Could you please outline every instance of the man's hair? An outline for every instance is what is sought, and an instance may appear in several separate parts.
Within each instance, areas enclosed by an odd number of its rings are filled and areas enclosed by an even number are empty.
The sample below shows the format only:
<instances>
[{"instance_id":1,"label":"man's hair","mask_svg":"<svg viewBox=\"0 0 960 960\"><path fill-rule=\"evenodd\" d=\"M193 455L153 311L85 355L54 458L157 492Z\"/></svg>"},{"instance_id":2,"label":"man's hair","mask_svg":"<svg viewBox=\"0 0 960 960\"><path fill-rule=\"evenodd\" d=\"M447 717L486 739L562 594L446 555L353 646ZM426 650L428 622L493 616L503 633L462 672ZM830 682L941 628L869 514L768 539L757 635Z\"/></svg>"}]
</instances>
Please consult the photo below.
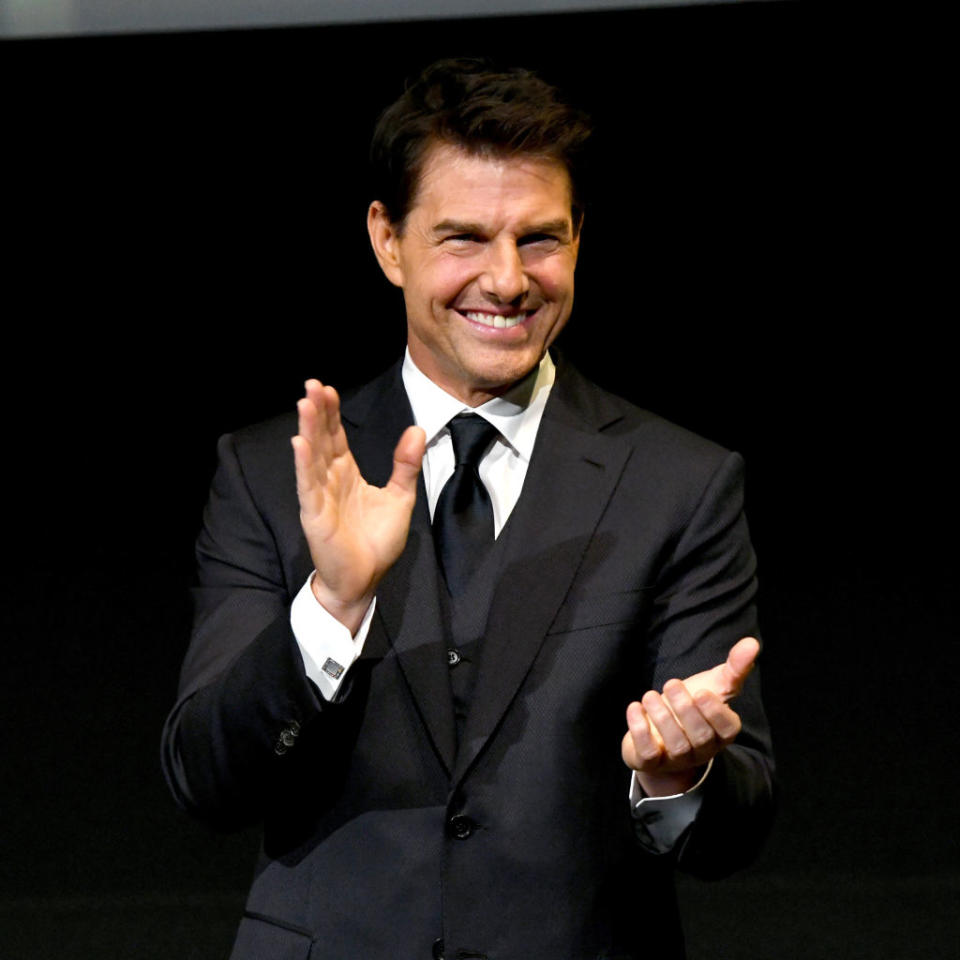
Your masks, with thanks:
<instances>
[{"instance_id":1,"label":"man's hair","mask_svg":"<svg viewBox=\"0 0 960 960\"><path fill-rule=\"evenodd\" d=\"M375 197L383 203L392 222L401 226L415 200L427 148L438 142L460 147L473 156L496 158L531 156L557 161L565 167L571 181L573 226L578 229L584 215L584 148L592 130L587 114L563 100L558 90L525 68L502 68L485 59L447 59L431 64L380 117L375 128L371 146L371 160Z\"/></svg>"}]
</instances>

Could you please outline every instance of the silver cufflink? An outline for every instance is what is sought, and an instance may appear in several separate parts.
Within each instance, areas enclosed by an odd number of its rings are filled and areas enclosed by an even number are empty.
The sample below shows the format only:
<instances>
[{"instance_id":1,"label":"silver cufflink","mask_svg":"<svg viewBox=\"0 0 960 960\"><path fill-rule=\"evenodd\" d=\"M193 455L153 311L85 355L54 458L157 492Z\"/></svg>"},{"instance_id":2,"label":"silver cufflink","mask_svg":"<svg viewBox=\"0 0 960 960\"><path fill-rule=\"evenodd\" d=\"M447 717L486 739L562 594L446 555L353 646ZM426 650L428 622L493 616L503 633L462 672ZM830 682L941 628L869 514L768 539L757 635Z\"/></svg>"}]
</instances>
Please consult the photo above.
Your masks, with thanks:
<instances>
[{"instance_id":1,"label":"silver cufflink","mask_svg":"<svg viewBox=\"0 0 960 960\"><path fill-rule=\"evenodd\" d=\"M345 668L340 664L331 658L328 658L322 666L322 671L334 679L339 679L343 673Z\"/></svg>"}]
</instances>

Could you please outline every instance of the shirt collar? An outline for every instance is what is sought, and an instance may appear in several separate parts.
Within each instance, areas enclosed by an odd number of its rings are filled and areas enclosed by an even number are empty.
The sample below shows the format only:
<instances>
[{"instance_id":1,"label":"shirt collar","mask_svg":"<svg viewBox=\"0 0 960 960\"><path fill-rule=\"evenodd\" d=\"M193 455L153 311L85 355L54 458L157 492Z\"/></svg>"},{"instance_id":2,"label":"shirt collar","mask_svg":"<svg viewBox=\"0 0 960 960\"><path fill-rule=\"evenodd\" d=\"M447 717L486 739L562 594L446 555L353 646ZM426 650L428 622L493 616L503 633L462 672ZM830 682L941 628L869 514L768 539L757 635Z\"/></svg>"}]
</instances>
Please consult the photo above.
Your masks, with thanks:
<instances>
[{"instance_id":1,"label":"shirt collar","mask_svg":"<svg viewBox=\"0 0 960 960\"><path fill-rule=\"evenodd\" d=\"M425 430L428 447L434 442L454 416L463 411L479 414L496 427L504 439L524 460L529 461L544 408L555 378L555 365L547 352L538 366L500 397L496 397L475 408L470 408L429 379L415 364L407 349L402 368L402 378L413 411L415 423Z\"/></svg>"}]
</instances>

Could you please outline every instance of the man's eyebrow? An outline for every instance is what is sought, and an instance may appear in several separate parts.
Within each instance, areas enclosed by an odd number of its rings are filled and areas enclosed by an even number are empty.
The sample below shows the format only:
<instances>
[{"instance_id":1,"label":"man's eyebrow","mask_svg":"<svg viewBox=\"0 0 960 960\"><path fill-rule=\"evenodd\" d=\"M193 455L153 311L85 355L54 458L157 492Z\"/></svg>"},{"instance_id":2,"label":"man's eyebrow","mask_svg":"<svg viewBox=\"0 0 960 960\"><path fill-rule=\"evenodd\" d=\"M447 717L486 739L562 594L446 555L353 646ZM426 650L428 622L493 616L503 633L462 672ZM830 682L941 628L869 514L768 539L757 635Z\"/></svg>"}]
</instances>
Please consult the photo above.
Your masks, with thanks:
<instances>
[{"instance_id":1,"label":"man's eyebrow","mask_svg":"<svg viewBox=\"0 0 960 960\"><path fill-rule=\"evenodd\" d=\"M485 231L484 227L478 223L452 220L448 219L440 222L433 227L433 234L472 234L483 235Z\"/></svg>"},{"instance_id":2,"label":"man's eyebrow","mask_svg":"<svg viewBox=\"0 0 960 960\"><path fill-rule=\"evenodd\" d=\"M520 236L527 236L539 234L546 234L555 235L564 241L570 237L571 229L569 219L558 219L537 224L526 226L520 231ZM435 235L446 234L470 234L484 237L488 230L481 224L474 222L470 222L447 219L435 225L432 230Z\"/></svg>"},{"instance_id":3,"label":"man's eyebrow","mask_svg":"<svg viewBox=\"0 0 960 960\"><path fill-rule=\"evenodd\" d=\"M556 235L559 239L565 240L570 237L571 229L569 220L565 219L559 219L529 226L525 228L522 235L526 236L540 234Z\"/></svg>"}]
</instances>

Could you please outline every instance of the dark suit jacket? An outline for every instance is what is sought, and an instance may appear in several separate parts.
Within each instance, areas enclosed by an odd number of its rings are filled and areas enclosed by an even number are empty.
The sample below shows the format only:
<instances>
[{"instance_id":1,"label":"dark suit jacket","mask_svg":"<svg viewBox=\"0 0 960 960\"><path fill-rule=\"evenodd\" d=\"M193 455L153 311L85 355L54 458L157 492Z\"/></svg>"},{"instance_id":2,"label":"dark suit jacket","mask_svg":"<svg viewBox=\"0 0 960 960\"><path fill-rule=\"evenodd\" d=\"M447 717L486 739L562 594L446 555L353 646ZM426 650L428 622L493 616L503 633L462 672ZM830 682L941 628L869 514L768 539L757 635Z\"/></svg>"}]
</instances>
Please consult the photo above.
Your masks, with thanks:
<instances>
[{"instance_id":1,"label":"dark suit jacket","mask_svg":"<svg viewBox=\"0 0 960 960\"><path fill-rule=\"evenodd\" d=\"M771 746L754 673L737 704L745 725L737 743L717 757L696 822L671 855L653 855L626 799L629 776L619 757L625 706L652 686L714 666L741 635L756 634L754 559L742 510L742 461L735 455L602 391L561 361L519 502L506 525L502 572L489 613L470 716L457 749L438 597L438 574L422 484L405 552L380 585L373 625L342 702L326 704L307 679L288 621L289 603L313 568L300 529L289 439L296 427L289 416L225 437L198 548L200 577L193 639L183 667L180 697L164 732L164 766L179 803L220 827L262 820L265 840L233 956L252 960L422 958L443 954L447 959L554 960L683 956L671 878L674 865L706 877L723 875L752 859L768 828L772 805ZM387 482L395 440L412 419L397 367L344 401L343 418L360 471L374 483Z\"/></svg>"}]
</instances>

